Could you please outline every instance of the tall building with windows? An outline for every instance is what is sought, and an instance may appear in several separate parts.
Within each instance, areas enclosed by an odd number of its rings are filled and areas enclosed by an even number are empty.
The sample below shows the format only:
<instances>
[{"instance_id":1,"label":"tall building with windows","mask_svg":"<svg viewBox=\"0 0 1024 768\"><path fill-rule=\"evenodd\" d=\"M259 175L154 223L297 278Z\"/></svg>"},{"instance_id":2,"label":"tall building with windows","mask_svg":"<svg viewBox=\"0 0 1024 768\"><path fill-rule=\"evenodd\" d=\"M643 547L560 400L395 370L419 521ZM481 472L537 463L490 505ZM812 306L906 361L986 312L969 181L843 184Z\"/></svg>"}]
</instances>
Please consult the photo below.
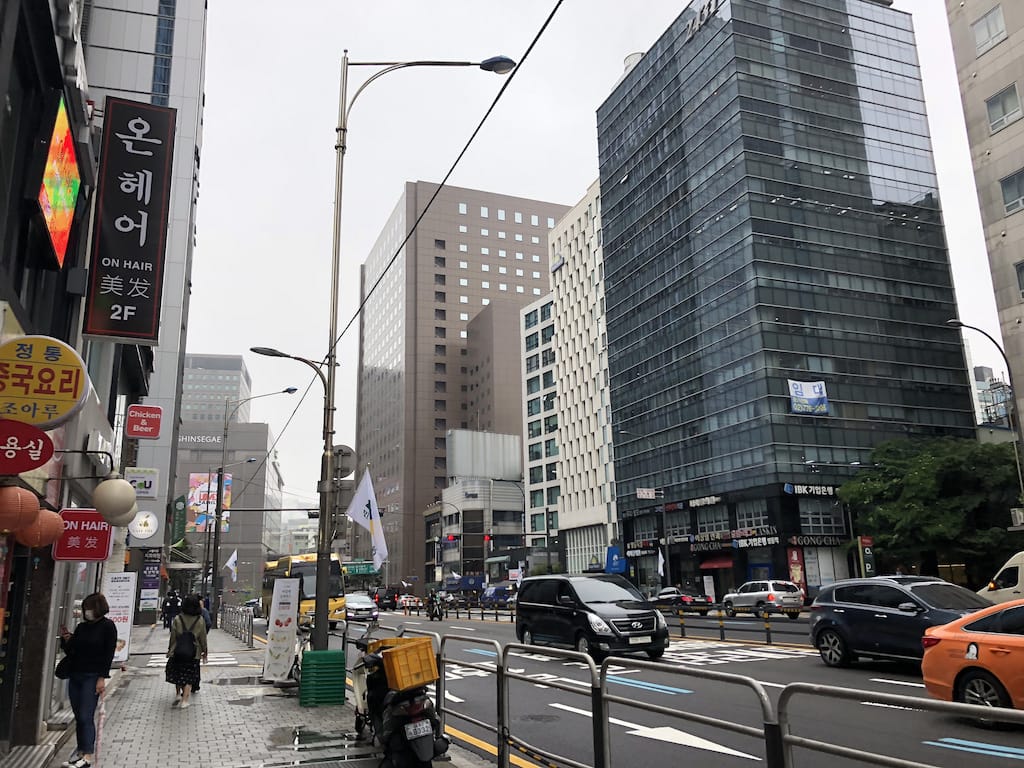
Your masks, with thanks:
<instances>
[{"instance_id":1,"label":"tall building with windows","mask_svg":"<svg viewBox=\"0 0 1024 768\"><path fill-rule=\"evenodd\" d=\"M849 572L848 545L852 531L834 492L881 441L905 437L974 436L972 399L960 334L945 324L956 312L911 17L876 0L714 0L691 3L627 74L597 112L608 348L618 512L635 580L645 585L703 579L717 594L749 578L788 577L806 583L809 593ZM659 548L668 567L659 570Z\"/></svg>"},{"instance_id":2,"label":"tall building with windows","mask_svg":"<svg viewBox=\"0 0 1024 768\"><path fill-rule=\"evenodd\" d=\"M488 303L502 301L519 307L548 292L547 235L567 206L494 193L422 182L408 182L362 267L361 295L365 303L361 316L357 408L357 466L370 465L389 549L389 578L433 579L424 569L425 534L424 511L439 498L448 481L445 440L448 429L472 429L468 416L468 324ZM356 557L368 553L368 539L354 526L353 552ZM413 233L413 225L422 213L423 217Z\"/></svg>"},{"instance_id":3,"label":"tall building with windows","mask_svg":"<svg viewBox=\"0 0 1024 768\"><path fill-rule=\"evenodd\" d=\"M222 424L225 417L225 402L244 400L251 396L251 379L242 355L214 355L190 353L185 355L181 399L181 419L183 423L206 422ZM250 417L250 403L241 403L233 414L229 414L232 422L247 423Z\"/></svg>"},{"instance_id":4,"label":"tall building with windows","mask_svg":"<svg viewBox=\"0 0 1024 768\"><path fill-rule=\"evenodd\" d=\"M558 222L550 234L551 274L556 332L551 353L556 365L558 435L561 447L558 470L561 489L558 510L560 540L569 573L582 572L596 564L604 565L607 546L618 537L605 316L605 288L601 222L600 186L596 180L581 200Z\"/></svg>"},{"instance_id":5,"label":"tall building with windows","mask_svg":"<svg viewBox=\"0 0 1024 768\"><path fill-rule=\"evenodd\" d=\"M1024 380L1024 254L1024 125L1022 120L1021 95L1024 88L1024 4L1003 0L945 0L980 208L1004 351L1011 365L1011 380ZM1019 414L1024 402L1018 393L1013 393Z\"/></svg>"},{"instance_id":6,"label":"tall building with windows","mask_svg":"<svg viewBox=\"0 0 1024 768\"><path fill-rule=\"evenodd\" d=\"M525 407L522 412L524 486L526 504L526 546L544 546L546 550L555 551L559 527L559 502L561 487L559 476L559 422L556 372L554 299L548 294L520 310L520 321L523 368L523 387Z\"/></svg>"}]
</instances>

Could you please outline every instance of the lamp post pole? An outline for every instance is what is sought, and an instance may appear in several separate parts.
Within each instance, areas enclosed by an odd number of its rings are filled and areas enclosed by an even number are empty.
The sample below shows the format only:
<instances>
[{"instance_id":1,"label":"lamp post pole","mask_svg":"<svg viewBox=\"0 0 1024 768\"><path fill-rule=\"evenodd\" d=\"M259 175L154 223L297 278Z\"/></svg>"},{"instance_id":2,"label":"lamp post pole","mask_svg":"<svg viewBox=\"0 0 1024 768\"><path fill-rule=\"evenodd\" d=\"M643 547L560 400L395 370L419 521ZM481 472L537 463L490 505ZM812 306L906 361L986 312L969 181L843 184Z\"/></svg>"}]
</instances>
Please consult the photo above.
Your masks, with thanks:
<instances>
[{"instance_id":1,"label":"lamp post pole","mask_svg":"<svg viewBox=\"0 0 1024 768\"><path fill-rule=\"evenodd\" d=\"M1020 495L1017 503L1024 503L1024 474L1022 470L1020 454L1024 448L1024 437L1021 432L1021 426L1017 411L1016 404L1018 392L1014 384L1010 362L1001 344L987 332L981 328L964 323L957 319L950 319L945 322L955 328L968 328L982 334L995 346L1004 360L1012 396L1007 402L1007 415L1010 425L1014 429L1015 437L1014 451Z\"/></svg>"},{"instance_id":2,"label":"lamp post pole","mask_svg":"<svg viewBox=\"0 0 1024 768\"><path fill-rule=\"evenodd\" d=\"M211 602L211 619L213 628L219 627L219 613L221 602L222 578L219 558L222 520L224 508L224 469L226 465L228 437L230 420L242 405L250 401L264 397L280 394L293 394L298 390L294 387L289 387L281 391L252 396L238 400L225 399L225 411L222 435L222 442L221 461L218 470L218 479L214 525L214 532L213 549L211 557L213 572L213 598ZM231 405L235 406L233 410L229 410Z\"/></svg>"}]
</instances>

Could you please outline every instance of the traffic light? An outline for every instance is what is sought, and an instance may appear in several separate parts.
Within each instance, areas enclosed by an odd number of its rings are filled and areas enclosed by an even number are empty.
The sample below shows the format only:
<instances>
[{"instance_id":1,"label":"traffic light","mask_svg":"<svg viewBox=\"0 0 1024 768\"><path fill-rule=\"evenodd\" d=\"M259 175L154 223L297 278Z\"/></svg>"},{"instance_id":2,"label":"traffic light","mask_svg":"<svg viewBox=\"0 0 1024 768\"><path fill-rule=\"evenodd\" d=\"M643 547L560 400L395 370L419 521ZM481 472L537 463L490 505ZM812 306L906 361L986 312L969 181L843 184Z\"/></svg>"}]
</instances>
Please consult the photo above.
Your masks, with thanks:
<instances>
[{"instance_id":1,"label":"traffic light","mask_svg":"<svg viewBox=\"0 0 1024 768\"><path fill-rule=\"evenodd\" d=\"M458 537L456 535L452 534L448 534L445 539L449 542L453 542L457 541Z\"/></svg>"},{"instance_id":2,"label":"traffic light","mask_svg":"<svg viewBox=\"0 0 1024 768\"><path fill-rule=\"evenodd\" d=\"M491 535L489 534L485 534L484 537L484 541L486 542L490 542L491 540Z\"/></svg>"}]
</instances>

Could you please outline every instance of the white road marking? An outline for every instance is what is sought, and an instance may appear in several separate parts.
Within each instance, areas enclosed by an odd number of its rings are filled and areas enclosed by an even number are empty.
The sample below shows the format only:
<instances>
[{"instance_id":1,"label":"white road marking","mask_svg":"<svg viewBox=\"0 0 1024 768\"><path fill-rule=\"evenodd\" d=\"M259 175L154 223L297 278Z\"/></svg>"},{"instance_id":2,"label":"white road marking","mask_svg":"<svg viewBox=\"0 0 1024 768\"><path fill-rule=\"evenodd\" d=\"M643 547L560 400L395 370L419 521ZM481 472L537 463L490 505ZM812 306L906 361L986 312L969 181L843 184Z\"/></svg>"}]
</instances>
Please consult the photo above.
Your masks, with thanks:
<instances>
[{"instance_id":1,"label":"white road marking","mask_svg":"<svg viewBox=\"0 0 1024 768\"><path fill-rule=\"evenodd\" d=\"M455 703L464 703L465 700L456 696L452 694L446 689L445 692L445 700L454 702Z\"/></svg>"},{"instance_id":2,"label":"white road marking","mask_svg":"<svg viewBox=\"0 0 1024 768\"><path fill-rule=\"evenodd\" d=\"M456 626L452 626L451 629L455 630L473 632L477 631L476 628Z\"/></svg>"},{"instance_id":3,"label":"white road marking","mask_svg":"<svg viewBox=\"0 0 1024 768\"><path fill-rule=\"evenodd\" d=\"M917 708L908 707L877 702L866 701L862 701L861 704L867 706L886 708L909 711L925 711Z\"/></svg>"},{"instance_id":4,"label":"white road marking","mask_svg":"<svg viewBox=\"0 0 1024 768\"><path fill-rule=\"evenodd\" d=\"M238 666L238 661L232 654L226 653L212 653L208 655L207 663L203 666ZM155 654L150 656L147 662L147 668L156 667L165 667L168 659L165 654Z\"/></svg>"},{"instance_id":5,"label":"white road marking","mask_svg":"<svg viewBox=\"0 0 1024 768\"><path fill-rule=\"evenodd\" d=\"M870 680L874 682L910 687L921 688L925 688L925 684L916 682L882 678L871 678Z\"/></svg>"},{"instance_id":6,"label":"white road marking","mask_svg":"<svg viewBox=\"0 0 1024 768\"><path fill-rule=\"evenodd\" d=\"M666 742L758 761L762 761L759 757L735 750L717 743L674 728L665 726L652 728L635 724L616 718L609 718L609 723L621 726L630 729L627 735L634 735ZM592 713L585 710L557 703L549 703L550 707L582 715L586 717L592 717Z\"/></svg>"}]
</instances>

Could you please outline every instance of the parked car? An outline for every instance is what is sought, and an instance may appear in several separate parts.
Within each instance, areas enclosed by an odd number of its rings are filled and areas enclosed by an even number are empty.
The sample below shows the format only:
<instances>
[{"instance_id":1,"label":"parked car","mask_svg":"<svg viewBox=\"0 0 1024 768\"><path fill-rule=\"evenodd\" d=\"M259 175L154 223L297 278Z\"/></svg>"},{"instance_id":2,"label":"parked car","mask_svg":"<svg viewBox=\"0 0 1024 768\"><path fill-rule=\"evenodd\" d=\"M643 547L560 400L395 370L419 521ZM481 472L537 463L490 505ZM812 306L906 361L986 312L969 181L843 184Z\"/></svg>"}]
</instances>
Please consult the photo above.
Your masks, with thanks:
<instances>
[{"instance_id":1,"label":"parked car","mask_svg":"<svg viewBox=\"0 0 1024 768\"><path fill-rule=\"evenodd\" d=\"M1011 707L1024 710L1024 665L1020 662L1024 654L1024 600L1016 600L986 608L941 626L927 628L922 639L923 652L922 671L926 688L933 697L943 700L993 707Z\"/></svg>"},{"instance_id":2,"label":"parked car","mask_svg":"<svg viewBox=\"0 0 1024 768\"><path fill-rule=\"evenodd\" d=\"M379 618L379 609L377 603L368 596L356 594L348 594L346 597L346 603L345 608L347 621L370 621Z\"/></svg>"},{"instance_id":3,"label":"parked car","mask_svg":"<svg viewBox=\"0 0 1024 768\"><path fill-rule=\"evenodd\" d=\"M395 610L398 606L398 602L399 590L395 587L389 587L379 586L371 589L369 595L377 604L380 610Z\"/></svg>"},{"instance_id":4,"label":"parked car","mask_svg":"<svg viewBox=\"0 0 1024 768\"><path fill-rule=\"evenodd\" d=\"M978 591L978 594L995 603L1013 600L1024 599L1024 551L1017 553L1010 558L984 588Z\"/></svg>"},{"instance_id":5,"label":"parked car","mask_svg":"<svg viewBox=\"0 0 1024 768\"><path fill-rule=\"evenodd\" d=\"M516 635L522 643L563 645L591 655L597 661L614 652L644 651L652 659L660 658L669 644L667 623L662 615L629 581L616 574L587 574L583 575L544 575L523 579L518 593L516 619Z\"/></svg>"},{"instance_id":6,"label":"parked car","mask_svg":"<svg viewBox=\"0 0 1024 768\"><path fill-rule=\"evenodd\" d=\"M485 609L506 608L510 597L514 596L514 587L511 585L494 585L486 587L480 598L480 606Z\"/></svg>"},{"instance_id":7,"label":"parked car","mask_svg":"<svg viewBox=\"0 0 1024 768\"><path fill-rule=\"evenodd\" d=\"M711 604L710 598L696 589L688 587L684 588L668 587L661 589L653 601L659 609L672 610L690 610L698 612L701 616L706 616L710 610Z\"/></svg>"},{"instance_id":8,"label":"parked car","mask_svg":"<svg viewBox=\"0 0 1024 768\"><path fill-rule=\"evenodd\" d=\"M407 594L402 594L397 599L398 608L404 609L407 608L411 609L423 607L423 600L415 595Z\"/></svg>"},{"instance_id":9,"label":"parked car","mask_svg":"<svg viewBox=\"0 0 1024 768\"><path fill-rule=\"evenodd\" d=\"M889 576L839 581L822 589L811 606L810 639L828 666L846 666L861 656L880 658L919 660L923 654L921 639L927 628L945 624L991 605L990 601L969 590L934 577L906 576Z\"/></svg>"},{"instance_id":10,"label":"parked car","mask_svg":"<svg viewBox=\"0 0 1024 768\"><path fill-rule=\"evenodd\" d=\"M252 610L254 618L263 618L262 603L261 598L253 598L243 602L242 607L249 608Z\"/></svg>"},{"instance_id":11,"label":"parked car","mask_svg":"<svg viewBox=\"0 0 1024 768\"><path fill-rule=\"evenodd\" d=\"M774 579L749 581L737 589L724 595L722 602L726 614L732 618L739 612L749 611L766 618L773 612L785 613L792 621L797 619L804 603L804 595L800 586L792 582Z\"/></svg>"}]
</instances>

